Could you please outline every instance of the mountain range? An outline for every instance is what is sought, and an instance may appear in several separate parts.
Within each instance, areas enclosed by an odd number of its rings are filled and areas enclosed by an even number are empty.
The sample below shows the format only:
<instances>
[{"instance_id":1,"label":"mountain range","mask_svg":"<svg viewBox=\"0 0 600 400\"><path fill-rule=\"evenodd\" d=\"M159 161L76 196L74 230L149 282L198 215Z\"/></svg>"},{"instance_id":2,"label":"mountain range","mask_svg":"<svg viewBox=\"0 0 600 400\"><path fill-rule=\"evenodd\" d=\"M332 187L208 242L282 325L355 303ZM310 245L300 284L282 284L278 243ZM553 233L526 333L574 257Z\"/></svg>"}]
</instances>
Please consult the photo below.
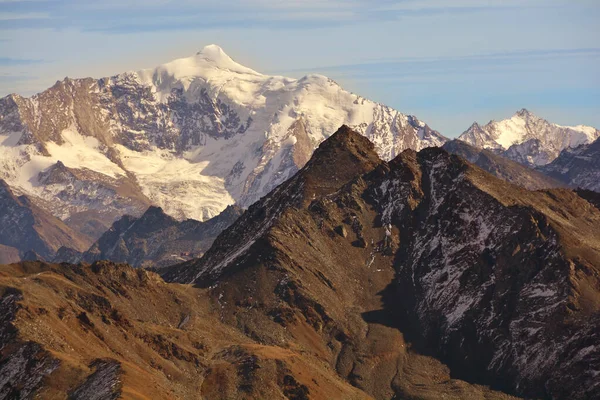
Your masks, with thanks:
<instances>
[{"instance_id":1,"label":"mountain range","mask_svg":"<svg viewBox=\"0 0 600 400\"><path fill-rule=\"evenodd\" d=\"M535 115L526 109L521 109L509 119L498 121L492 121L481 127L476 121L471 127L460 135L458 139L478 148L491 150L521 164L529 166L543 166L553 161L563 150L590 143L600 138L600 131L592 127L580 125L576 126L561 126L547 121Z\"/></svg>"},{"instance_id":2,"label":"mountain range","mask_svg":"<svg viewBox=\"0 0 600 400\"><path fill-rule=\"evenodd\" d=\"M0 346L3 350L0 365L0 397L89 398L145 397L150 398L284 398L302 400L311 398L378 399L512 399L516 398L585 399L600 397L597 378L600 361L600 213L593 193L562 188L531 191L498 178L458 156L441 149L405 150L389 161L381 159L374 143L345 125L319 145L304 167L247 209L232 225L223 231L203 257L161 269L160 274L103 261L74 265L25 262L0 267ZM158 209L150 209L148 217L162 216Z\"/></svg>"},{"instance_id":3,"label":"mountain range","mask_svg":"<svg viewBox=\"0 0 600 400\"><path fill-rule=\"evenodd\" d=\"M204 220L216 215L230 205L248 206L290 177L307 162L315 147L342 124L348 124L372 140L383 158L390 159L408 147L417 149L443 144L446 139L413 116L409 116L346 91L332 80L320 75L309 75L299 79L264 75L235 62L218 46L210 45L191 57L176 60L156 68L126 73L107 78L64 79L45 91L29 98L12 94L0 100L0 175L18 194L25 194L53 214L78 227L86 220L96 220L107 229L115 219L125 214L140 216L149 204L162 207L166 213L180 220L187 218ZM95 231L95 239L103 232Z\"/></svg>"},{"instance_id":4,"label":"mountain range","mask_svg":"<svg viewBox=\"0 0 600 400\"><path fill-rule=\"evenodd\" d=\"M26 196L16 196L4 181L0 179L0 263L16 262L24 258L51 258L60 247L68 246L81 251L88 247L91 243L91 239L73 230L60 220L37 206Z\"/></svg>"},{"instance_id":5,"label":"mountain range","mask_svg":"<svg viewBox=\"0 0 600 400\"><path fill-rule=\"evenodd\" d=\"M13 95L0 99L0 175L15 196L26 196L31 206L59 219L87 245L97 241L122 217L140 218L150 206L158 207L181 223L188 219L205 221L217 215L231 204L245 209L302 168L318 145L343 123L373 141L379 157L389 161L406 149L417 150L442 145L495 175L529 189L540 189L565 186L597 190L598 166L593 155L576 155L575 151L584 152L599 135L598 129L582 126L564 127L548 122L525 109L519 111L511 118L481 126L475 123L456 140L450 141L418 119L346 91L332 80L320 75L310 75L297 79L262 74L237 63L218 46L210 45L191 57L176 60L152 69L129 72L106 78L64 79L45 91L29 98ZM15 260L14 247L1 242L3 257ZM66 247L58 259L76 260L81 247L73 253ZM158 242L150 242L147 254L156 254ZM52 258L47 251L42 258Z\"/></svg>"}]
</instances>

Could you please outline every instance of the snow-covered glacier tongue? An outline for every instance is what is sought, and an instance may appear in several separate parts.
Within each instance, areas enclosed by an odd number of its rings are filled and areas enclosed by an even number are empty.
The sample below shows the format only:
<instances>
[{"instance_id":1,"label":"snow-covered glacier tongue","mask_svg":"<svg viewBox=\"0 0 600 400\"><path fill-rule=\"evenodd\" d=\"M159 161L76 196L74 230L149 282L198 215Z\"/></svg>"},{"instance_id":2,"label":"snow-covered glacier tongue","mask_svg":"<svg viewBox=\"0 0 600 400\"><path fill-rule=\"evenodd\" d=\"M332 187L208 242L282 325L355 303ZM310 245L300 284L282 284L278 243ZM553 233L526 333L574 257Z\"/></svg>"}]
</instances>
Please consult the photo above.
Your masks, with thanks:
<instances>
[{"instance_id":1,"label":"snow-covered glacier tongue","mask_svg":"<svg viewBox=\"0 0 600 400\"><path fill-rule=\"evenodd\" d=\"M41 205L53 204L53 212L66 220L91 209L99 214L108 207L111 213L97 217L106 225L123 213L141 214L149 203L162 207L167 213L177 218L208 219L234 203L246 207L289 178L308 161L316 146L345 123L370 139L383 159L391 159L408 147L416 150L443 144L447 139L416 118L348 92L331 79L320 75L309 75L298 79L265 75L237 63L216 45L209 45L191 57L175 60L152 69L130 72L103 79L64 79L45 91L29 98L13 95L0 99L0 178L4 179L17 191L28 195ZM56 180L49 186L39 176L59 162L77 176L86 175L86 179ZM93 190L102 193L134 193L135 202L113 201L106 195L104 201L90 201ZM72 185L80 185L90 192L87 199L77 195ZM107 177L102 185L90 185L89 180L98 181L97 176Z\"/></svg>"}]
</instances>

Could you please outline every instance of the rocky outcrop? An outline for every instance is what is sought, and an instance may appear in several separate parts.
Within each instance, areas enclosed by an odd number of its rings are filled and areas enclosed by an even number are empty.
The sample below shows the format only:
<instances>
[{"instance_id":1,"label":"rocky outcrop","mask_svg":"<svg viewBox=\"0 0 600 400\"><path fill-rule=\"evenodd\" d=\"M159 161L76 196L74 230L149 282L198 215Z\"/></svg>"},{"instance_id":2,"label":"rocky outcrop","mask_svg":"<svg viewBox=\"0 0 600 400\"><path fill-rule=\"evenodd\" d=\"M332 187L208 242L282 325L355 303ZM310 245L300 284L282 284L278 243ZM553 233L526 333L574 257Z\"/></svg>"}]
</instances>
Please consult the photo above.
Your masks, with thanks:
<instances>
[{"instance_id":1,"label":"rocky outcrop","mask_svg":"<svg viewBox=\"0 0 600 400\"><path fill-rule=\"evenodd\" d=\"M90 265L55 265L37 262L30 262L0 267L0 399L25 398L114 399L124 397L161 399L165 398L188 399L206 398L220 400L235 398L260 399L285 398L293 399L324 398L369 399L367 395L341 379L318 357L293 347L266 344L247 336L241 331L221 321L219 312L208 300L205 290L175 284L167 285L156 274L127 266L101 262Z\"/></svg>"},{"instance_id":2,"label":"rocky outcrop","mask_svg":"<svg viewBox=\"0 0 600 400\"><path fill-rule=\"evenodd\" d=\"M0 364L0 399L20 399L31 398L42 384L42 380L56 370L60 363L37 343L29 341L24 341L17 337L18 329L13 323L20 308L19 302L24 299L21 291L11 287L3 287L0 292L0 348L2 356Z\"/></svg>"}]
</instances>

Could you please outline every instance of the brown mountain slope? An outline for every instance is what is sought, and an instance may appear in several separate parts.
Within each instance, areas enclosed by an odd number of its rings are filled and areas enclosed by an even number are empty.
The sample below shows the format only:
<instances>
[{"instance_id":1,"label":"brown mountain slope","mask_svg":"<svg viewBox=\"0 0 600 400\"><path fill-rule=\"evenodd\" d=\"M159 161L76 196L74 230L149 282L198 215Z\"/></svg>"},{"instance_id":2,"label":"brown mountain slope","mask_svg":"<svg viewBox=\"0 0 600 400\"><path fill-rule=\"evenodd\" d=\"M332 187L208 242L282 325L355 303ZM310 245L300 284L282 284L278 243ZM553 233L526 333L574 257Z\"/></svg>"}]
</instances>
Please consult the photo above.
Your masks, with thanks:
<instances>
[{"instance_id":1,"label":"brown mountain slope","mask_svg":"<svg viewBox=\"0 0 600 400\"><path fill-rule=\"evenodd\" d=\"M378 160L369 141L344 127L320 146L303 170L254 205L218 238L203 258L164 270L167 280L195 284L165 283L154 273L106 263L76 266L29 263L0 267L1 306L0 319L0 378L9 395L36 393L43 398L89 398L92 392L107 397L143 398L434 399L507 399L511 397L481 384L530 398L583 399L599 397L595 372L600 364L599 265L600 210L568 190L530 192L497 179L461 159L437 148L405 152L389 163Z\"/></svg>"},{"instance_id":2,"label":"brown mountain slope","mask_svg":"<svg viewBox=\"0 0 600 400\"><path fill-rule=\"evenodd\" d=\"M534 193L505 182L440 149L426 149L418 153L407 151L389 163L376 160L371 145L349 130L343 128L322 145L302 171L253 206L234 225L223 233L202 259L171 268L163 277L169 280L211 287L213 299L221 305L224 320L266 343L294 341L328 361L344 379L378 398L409 398L415 394L408 371L420 369L411 364L402 332L420 353L435 355L449 366L452 376L493 386L519 395L547 398L587 398L599 395L595 380L595 366L600 360L600 347L588 347L598 341L600 297L600 212L568 189ZM439 383L435 379L424 382L425 393ZM392 233L386 240L386 225Z\"/></svg>"},{"instance_id":3,"label":"brown mountain slope","mask_svg":"<svg viewBox=\"0 0 600 400\"><path fill-rule=\"evenodd\" d=\"M267 399L288 398L293 399L324 398L367 399L367 395L337 377L323 361L309 354L303 354L294 344L278 346L261 344L220 321L219 312L212 307L205 290L182 285L166 284L156 274L122 265L99 263L90 266L54 265L36 262L0 266L0 346L3 350L0 366L0 398L29 398L62 399L68 394L69 398L186 399Z\"/></svg>"}]
</instances>

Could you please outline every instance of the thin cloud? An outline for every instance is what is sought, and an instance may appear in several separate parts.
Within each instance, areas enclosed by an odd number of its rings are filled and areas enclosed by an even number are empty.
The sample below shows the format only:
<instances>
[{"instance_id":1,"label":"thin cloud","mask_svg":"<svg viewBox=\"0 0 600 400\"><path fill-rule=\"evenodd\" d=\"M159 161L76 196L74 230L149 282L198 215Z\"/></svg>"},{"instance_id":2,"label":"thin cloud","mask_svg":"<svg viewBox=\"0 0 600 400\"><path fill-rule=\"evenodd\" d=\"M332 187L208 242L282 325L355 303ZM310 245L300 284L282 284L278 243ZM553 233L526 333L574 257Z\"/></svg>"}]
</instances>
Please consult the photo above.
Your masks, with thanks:
<instances>
[{"instance_id":1,"label":"thin cloud","mask_svg":"<svg viewBox=\"0 0 600 400\"><path fill-rule=\"evenodd\" d=\"M0 66L16 66L31 65L44 63L46 61L39 59L20 59L16 58L0 57Z\"/></svg>"},{"instance_id":2,"label":"thin cloud","mask_svg":"<svg viewBox=\"0 0 600 400\"><path fill-rule=\"evenodd\" d=\"M387 59L375 60L370 62L351 64L344 64L316 67L311 69L327 72L326 71L364 71L372 74L374 69L383 70L389 69L394 70L398 67L414 66L421 68L428 64L434 66L440 70L446 70L452 68L458 64L463 65L468 63L481 64L507 65L520 62L526 59L553 58L573 57L577 56L592 57L600 57L600 48L573 48L571 49L537 49L518 51L443 57L419 57ZM285 72L297 72L306 70L306 68L301 69L289 70Z\"/></svg>"},{"instance_id":3,"label":"thin cloud","mask_svg":"<svg viewBox=\"0 0 600 400\"><path fill-rule=\"evenodd\" d=\"M306 1L238 0L217 4L213 1L177 2L156 0L146 1L130 0L101 2L93 1L39 1L0 2L0 18L3 22L0 30L51 28L56 29L73 28L85 31L119 33L158 31L199 30L217 27L264 27L276 29L287 28L314 28L320 26L345 25L363 22L398 20L405 18L423 17L444 14L459 14L489 11L491 6L481 6L470 2L449 6L447 2L442 3L391 1L381 0L376 3L364 1L330 1L310 0ZM523 7L520 5L502 6L499 1L493 8Z\"/></svg>"}]
</instances>

